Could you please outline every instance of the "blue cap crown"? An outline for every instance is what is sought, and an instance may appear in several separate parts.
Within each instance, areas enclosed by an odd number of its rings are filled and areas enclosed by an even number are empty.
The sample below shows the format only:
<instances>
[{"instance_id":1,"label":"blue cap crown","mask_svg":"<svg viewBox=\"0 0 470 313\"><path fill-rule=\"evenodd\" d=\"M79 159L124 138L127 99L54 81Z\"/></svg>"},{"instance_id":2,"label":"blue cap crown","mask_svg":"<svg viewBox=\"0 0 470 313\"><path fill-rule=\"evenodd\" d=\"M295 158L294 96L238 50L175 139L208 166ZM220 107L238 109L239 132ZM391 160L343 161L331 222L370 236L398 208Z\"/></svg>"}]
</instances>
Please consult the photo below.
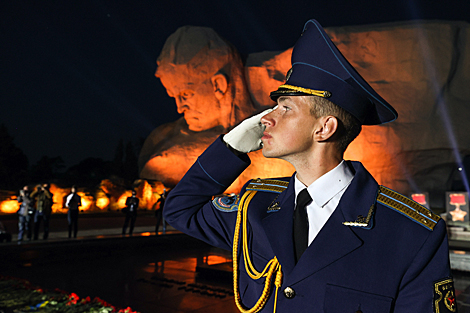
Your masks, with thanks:
<instances>
[{"instance_id":1,"label":"blue cap crown","mask_svg":"<svg viewBox=\"0 0 470 313\"><path fill-rule=\"evenodd\" d=\"M303 33L295 45L293 50L291 59L292 67L288 74L286 83L280 86L278 90L272 92L270 96L274 100L283 95L313 95L326 98L354 116L364 125L375 125L390 122L396 119L398 115L394 108L383 99L357 72L336 47L318 22L312 19L305 24Z\"/></svg>"}]
</instances>

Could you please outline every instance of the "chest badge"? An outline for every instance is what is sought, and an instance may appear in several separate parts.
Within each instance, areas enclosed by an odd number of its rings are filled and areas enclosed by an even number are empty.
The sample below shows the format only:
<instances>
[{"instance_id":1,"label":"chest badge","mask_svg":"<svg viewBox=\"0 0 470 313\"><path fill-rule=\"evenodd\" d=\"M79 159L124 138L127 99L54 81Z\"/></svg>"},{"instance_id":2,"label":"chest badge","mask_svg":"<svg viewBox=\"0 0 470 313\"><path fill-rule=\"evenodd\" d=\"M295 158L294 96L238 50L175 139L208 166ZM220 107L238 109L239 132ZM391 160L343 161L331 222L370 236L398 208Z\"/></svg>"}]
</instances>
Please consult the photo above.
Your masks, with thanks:
<instances>
[{"instance_id":1,"label":"chest badge","mask_svg":"<svg viewBox=\"0 0 470 313\"><path fill-rule=\"evenodd\" d=\"M281 208L279 202L275 202L273 203L268 207L267 212L269 213L279 211Z\"/></svg>"}]
</instances>

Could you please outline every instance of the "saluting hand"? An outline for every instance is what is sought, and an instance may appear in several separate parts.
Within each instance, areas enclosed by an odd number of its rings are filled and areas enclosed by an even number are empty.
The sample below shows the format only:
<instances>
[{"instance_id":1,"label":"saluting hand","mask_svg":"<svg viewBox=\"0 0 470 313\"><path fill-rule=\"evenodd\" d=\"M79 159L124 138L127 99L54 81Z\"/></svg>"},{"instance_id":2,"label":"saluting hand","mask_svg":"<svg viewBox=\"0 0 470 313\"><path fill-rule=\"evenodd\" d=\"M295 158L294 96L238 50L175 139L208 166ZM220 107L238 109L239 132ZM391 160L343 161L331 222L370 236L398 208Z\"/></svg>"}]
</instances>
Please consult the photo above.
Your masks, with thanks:
<instances>
[{"instance_id":1,"label":"saluting hand","mask_svg":"<svg viewBox=\"0 0 470 313\"><path fill-rule=\"evenodd\" d=\"M265 125L261 124L261 118L265 115L271 112L275 108L270 108L254 116L248 118L243 121L229 132L223 137L224 142L234 149L240 152L245 153L258 150L262 148L261 138L265 129Z\"/></svg>"}]
</instances>

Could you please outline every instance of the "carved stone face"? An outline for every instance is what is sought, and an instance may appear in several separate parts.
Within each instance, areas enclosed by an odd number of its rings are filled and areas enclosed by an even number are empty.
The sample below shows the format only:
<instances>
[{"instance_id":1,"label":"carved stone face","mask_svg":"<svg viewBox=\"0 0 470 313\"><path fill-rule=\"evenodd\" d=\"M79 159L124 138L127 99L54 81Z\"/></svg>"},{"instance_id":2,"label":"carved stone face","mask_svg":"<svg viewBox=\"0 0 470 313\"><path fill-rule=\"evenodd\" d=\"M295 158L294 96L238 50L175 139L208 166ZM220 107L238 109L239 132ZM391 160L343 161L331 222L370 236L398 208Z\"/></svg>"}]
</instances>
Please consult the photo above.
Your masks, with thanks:
<instances>
[{"instance_id":1,"label":"carved stone face","mask_svg":"<svg viewBox=\"0 0 470 313\"><path fill-rule=\"evenodd\" d=\"M167 72L159 72L159 77L169 96L175 99L178 113L183 114L190 130L195 131L203 131L217 126L222 124L220 120L220 104L215 95L215 89L209 77L203 73L198 75L191 71L183 70Z\"/></svg>"}]
</instances>

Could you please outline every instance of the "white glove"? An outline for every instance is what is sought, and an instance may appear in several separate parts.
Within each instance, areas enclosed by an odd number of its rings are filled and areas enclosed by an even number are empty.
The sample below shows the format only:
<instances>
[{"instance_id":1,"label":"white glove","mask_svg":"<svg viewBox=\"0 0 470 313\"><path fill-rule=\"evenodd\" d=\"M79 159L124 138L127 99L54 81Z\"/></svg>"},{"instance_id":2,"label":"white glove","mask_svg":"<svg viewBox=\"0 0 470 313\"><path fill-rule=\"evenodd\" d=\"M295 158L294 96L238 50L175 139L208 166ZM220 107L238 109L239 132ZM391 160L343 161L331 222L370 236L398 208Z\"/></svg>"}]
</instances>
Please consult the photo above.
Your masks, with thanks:
<instances>
[{"instance_id":1,"label":"white glove","mask_svg":"<svg viewBox=\"0 0 470 313\"><path fill-rule=\"evenodd\" d=\"M261 138L265 129L265 125L261 124L261 118L275 109L276 108L270 108L256 115L246 119L233 129L229 132L223 137L224 142L234 149L240 152L245 153L261 149L262 145Z\"/></svg>"}]
</instances>

